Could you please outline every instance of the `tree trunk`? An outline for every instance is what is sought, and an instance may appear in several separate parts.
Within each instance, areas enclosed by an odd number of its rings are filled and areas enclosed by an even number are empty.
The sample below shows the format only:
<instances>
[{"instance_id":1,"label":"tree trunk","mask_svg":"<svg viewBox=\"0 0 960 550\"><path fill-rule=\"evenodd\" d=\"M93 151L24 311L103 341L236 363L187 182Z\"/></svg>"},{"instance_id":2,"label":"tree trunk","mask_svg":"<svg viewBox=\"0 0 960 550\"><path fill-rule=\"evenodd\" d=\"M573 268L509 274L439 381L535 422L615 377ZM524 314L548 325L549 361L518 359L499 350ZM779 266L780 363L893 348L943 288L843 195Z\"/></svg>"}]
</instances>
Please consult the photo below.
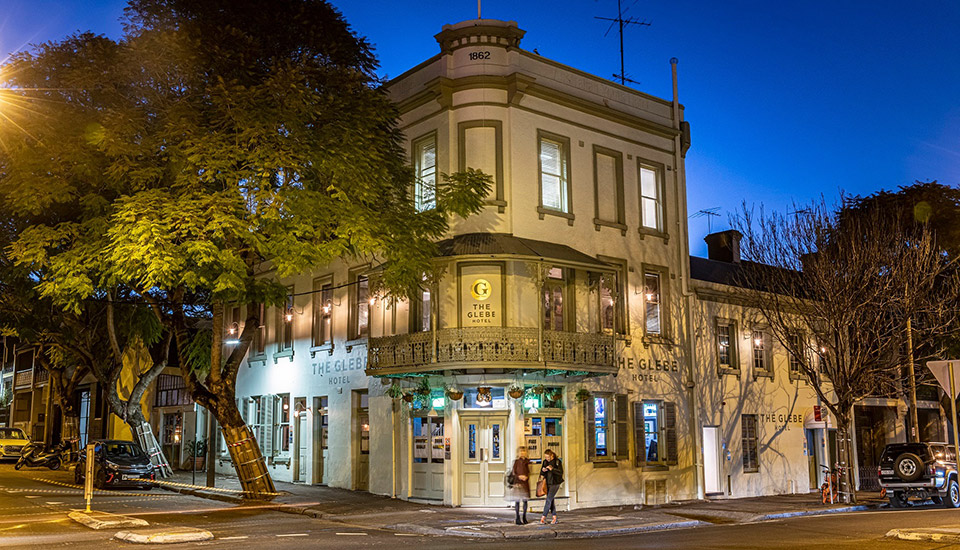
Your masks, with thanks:
<instances>
[{"instance_id":1,"label":"tree trunk","mask_svg":"<svg viewBox=\"0 0 960 550\"><path fill-rule=\"evenodd\" d=\"M849 503L856 503L856 494L852 472L853 468L852 455L852 451L849 438L849 419L846 414L842 417L838 417L838 425L837 429L839 462L843 475L838 475L839 490L841 499Z\"/></svg>"},{"instance_id":2,"label":"tree trunk","mask_svg":"<svg viewBox=\"0 0 960 550\"><path fill-rule=\"evenodd\" d=\"M225 399L221 397L217 399L213 412L221 427L228 451L242 487L244 497L249 498L269 500L276 496L276 489L255 436L243 420L235 403L232 399Z\"/></svg>"}]
</instances>

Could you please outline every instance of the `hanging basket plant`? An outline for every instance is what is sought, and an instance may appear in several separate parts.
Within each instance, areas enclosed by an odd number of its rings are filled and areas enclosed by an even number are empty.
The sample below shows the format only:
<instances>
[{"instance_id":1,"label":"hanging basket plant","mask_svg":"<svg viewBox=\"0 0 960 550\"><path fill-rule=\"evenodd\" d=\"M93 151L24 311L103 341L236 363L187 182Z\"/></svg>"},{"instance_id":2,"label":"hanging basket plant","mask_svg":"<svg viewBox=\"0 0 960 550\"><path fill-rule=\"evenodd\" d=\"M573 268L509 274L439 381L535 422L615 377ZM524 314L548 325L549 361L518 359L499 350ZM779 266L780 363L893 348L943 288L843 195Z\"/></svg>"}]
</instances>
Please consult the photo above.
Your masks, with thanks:
<instances>
[{"instance_id":1,"label":"hanging basket plant","mask_svg":"<svg viewBox=\"0 0 960 550\"><path fill-rule=\"evenodd\" d=\"M402 398L405 402L409 403L413 402L415 396L413 393L409 392L405 392L404 394L403 392Z\"/></svg>"},{"instance_id":2,"label":"hanging basket plant","mask_svg":"<svg viewBox=\"0 0 960 550\"><path fill-rule=\"evenodd\" d=\"M418 396L423 397L428 397L431 393L431 389L428 377L422 377L413 392Z\"/></svg>"},{"instance_id":3,"label":"hanging basket plant","mask_svg":"<svg viewBox=\"0 0 960 550\"><path fill-rule=\"evenodd\" d=\"M463 398L464 392L458 388L454 387L447 388L445 393L448 399L453 401L457 401Z\"/></svg>"},{"instance_id":4,"label":"hanging basket plant","mask_svg":"<svg viewBox=\"0 0 960 550\"><path fill-rule=\"evenodd\" d=\"M547 401L557 402L562 400L563 393L561 388L553 388L547 392Z\"/></svg>"},{"instance_id":5,"label":"hanging basket plant","mask_svg":"<svg viewBox=\"0 0 960 550\"><path fill-rule=\"evenodd\" d=\"M538 384L534 386L533 386L531 390L532 394L540 395L544 394L546 390L543 384Z\"/></svg>"},{"instance_id":6,"label":"hanging basket plant","mask_svg":"<svg viewBox=\"0 0 960 550\"><path fill-rule=\"evenodd\" d=\"M525 392L524 388L518 385L514 385L508 388L508 394L511 398L516 399L520 399L524 396Z\"/></svg>"},{"instance_id":7,"label":"hanging basket plant","mask_svg":"<svg viewBox=\"0 0 960 550\"><path fill-rule=\"evenodd\" d=\"M402 398L404 395L404 391L402 387L401 387L399 383L394 382L386 391L386 394L390 397L394 399Z\"/></svg>"},{"instance_id":8,"label":"hanging basket plant","mask_svg":"<svg viewBox=\"0 0 960 550\"><path fill-rule=\"evenodd\" d=\"M581 387L576 393L575 397L576 397L577 402L581 403L587 401L591 396L591 392L585 388Z\"/></svg>"}]
</instances>

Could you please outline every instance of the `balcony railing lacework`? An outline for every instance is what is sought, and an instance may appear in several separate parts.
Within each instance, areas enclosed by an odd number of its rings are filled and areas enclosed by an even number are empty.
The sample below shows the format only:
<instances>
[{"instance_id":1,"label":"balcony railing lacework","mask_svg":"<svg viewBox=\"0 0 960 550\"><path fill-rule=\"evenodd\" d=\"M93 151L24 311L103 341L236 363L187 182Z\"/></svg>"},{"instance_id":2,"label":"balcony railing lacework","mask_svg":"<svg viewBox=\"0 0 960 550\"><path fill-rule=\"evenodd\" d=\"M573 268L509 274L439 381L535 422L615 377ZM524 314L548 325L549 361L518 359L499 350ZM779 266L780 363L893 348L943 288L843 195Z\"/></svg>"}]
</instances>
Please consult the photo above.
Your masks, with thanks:
<instances>
[{"instance_id":1,"label":"balcony railing lacework","mask_svg":"<svg viewBox=\"0 0 960 550\"><path fill-rule=\"evenodd\" d=\"M550 331L542 331L542 358L541 353L540 331L535 328L523 327L471 327L438 330L434 349L432 332L421 332L370 339L368 346L368 370L393 369L407 367L430 367L430 363L513 363L578 365L613 369L615 365L615 341L613 336L605 334Z\"/></svg>"}]
</instances>

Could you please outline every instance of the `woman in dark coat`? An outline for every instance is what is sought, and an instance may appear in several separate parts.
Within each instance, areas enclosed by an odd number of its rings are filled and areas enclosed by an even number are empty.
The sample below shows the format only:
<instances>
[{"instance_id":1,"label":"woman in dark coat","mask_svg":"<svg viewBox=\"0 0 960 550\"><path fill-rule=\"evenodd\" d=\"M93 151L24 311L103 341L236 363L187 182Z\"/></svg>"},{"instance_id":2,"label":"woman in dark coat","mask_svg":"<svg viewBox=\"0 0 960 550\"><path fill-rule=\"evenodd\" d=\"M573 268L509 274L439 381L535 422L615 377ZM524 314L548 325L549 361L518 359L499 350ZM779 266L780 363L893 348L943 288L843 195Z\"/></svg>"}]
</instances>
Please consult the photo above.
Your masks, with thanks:
<instances>
[{"instance_id":1,"label":"woman in dark coat","mask_svg":"<svg viewBox=\"0 0 960 550\"><path fill-rule=\"evenodd\" d=\"M544 453L540 475L546 479L547 491L542 516L540 522L542 524L546 523L546 515L552 514L552 524L558 523L555 501L556 495L563 481L563 469L562 462L553 450L547 449Z\"/></svg>"},{"instance_id":2,"label":"woman in dark coat","mask_svg":"<svg viewBox=\"0 0 960 550\"><path fill-rule=\"evenodd\" d=\"M517 525L527 524L526 514L530 495L529 480L529 461L526 447L522 446L518 448L517 457L513 463L511 473L514 482L508 487L506 499L515 501L516 521ZM520 512L522 502L522 519Z\"/></svg>"}]
</instances>

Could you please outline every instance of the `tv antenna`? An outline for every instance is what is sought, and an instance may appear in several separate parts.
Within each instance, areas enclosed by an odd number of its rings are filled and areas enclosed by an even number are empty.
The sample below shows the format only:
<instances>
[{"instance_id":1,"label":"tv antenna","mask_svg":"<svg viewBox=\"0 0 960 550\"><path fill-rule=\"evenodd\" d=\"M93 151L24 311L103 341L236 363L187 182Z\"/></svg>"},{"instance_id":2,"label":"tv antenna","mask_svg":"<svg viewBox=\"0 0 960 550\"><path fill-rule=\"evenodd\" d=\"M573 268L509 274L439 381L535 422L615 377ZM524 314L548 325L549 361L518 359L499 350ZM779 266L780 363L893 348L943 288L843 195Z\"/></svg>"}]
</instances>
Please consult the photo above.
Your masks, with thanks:
<instances>
[{"instance_id":1,"label":"tv antenna","mask_svg":"<svg viewBox=\"0 0 960 550\"><path fill-rule=\"evenodd\" d=\"M690 216L691 219L703 217L707 217L708 223L708 233L712 233L712 221L713 217L718 217L721 215L717 212L720 210L720 207L713 207L711 208L701 209Z\"/></svg>"},{"instance_id":2,"label":"tv antenna","mask_svg":"<svg viewBox=\"0 0 960 550\"><path fill-rule=\"evenodd\" d=\"M641 26L650 26L650 23L633 16L628 17L624 17L629 8L625 10L621 7L622 0L617 0L618 10L617 18L595 16L595 19L609 21L610 25L604 35L605 38L616 24L618 26L620 51L620 73L612 75L615 79L619 79L622 86L629 82L633 84L638 84L638 82L627 77L624 64L624 40L623 35L624 27L632 25ZM630 7L636 4L638 0L634 0Z\"/></svg>"}]
</instances>

